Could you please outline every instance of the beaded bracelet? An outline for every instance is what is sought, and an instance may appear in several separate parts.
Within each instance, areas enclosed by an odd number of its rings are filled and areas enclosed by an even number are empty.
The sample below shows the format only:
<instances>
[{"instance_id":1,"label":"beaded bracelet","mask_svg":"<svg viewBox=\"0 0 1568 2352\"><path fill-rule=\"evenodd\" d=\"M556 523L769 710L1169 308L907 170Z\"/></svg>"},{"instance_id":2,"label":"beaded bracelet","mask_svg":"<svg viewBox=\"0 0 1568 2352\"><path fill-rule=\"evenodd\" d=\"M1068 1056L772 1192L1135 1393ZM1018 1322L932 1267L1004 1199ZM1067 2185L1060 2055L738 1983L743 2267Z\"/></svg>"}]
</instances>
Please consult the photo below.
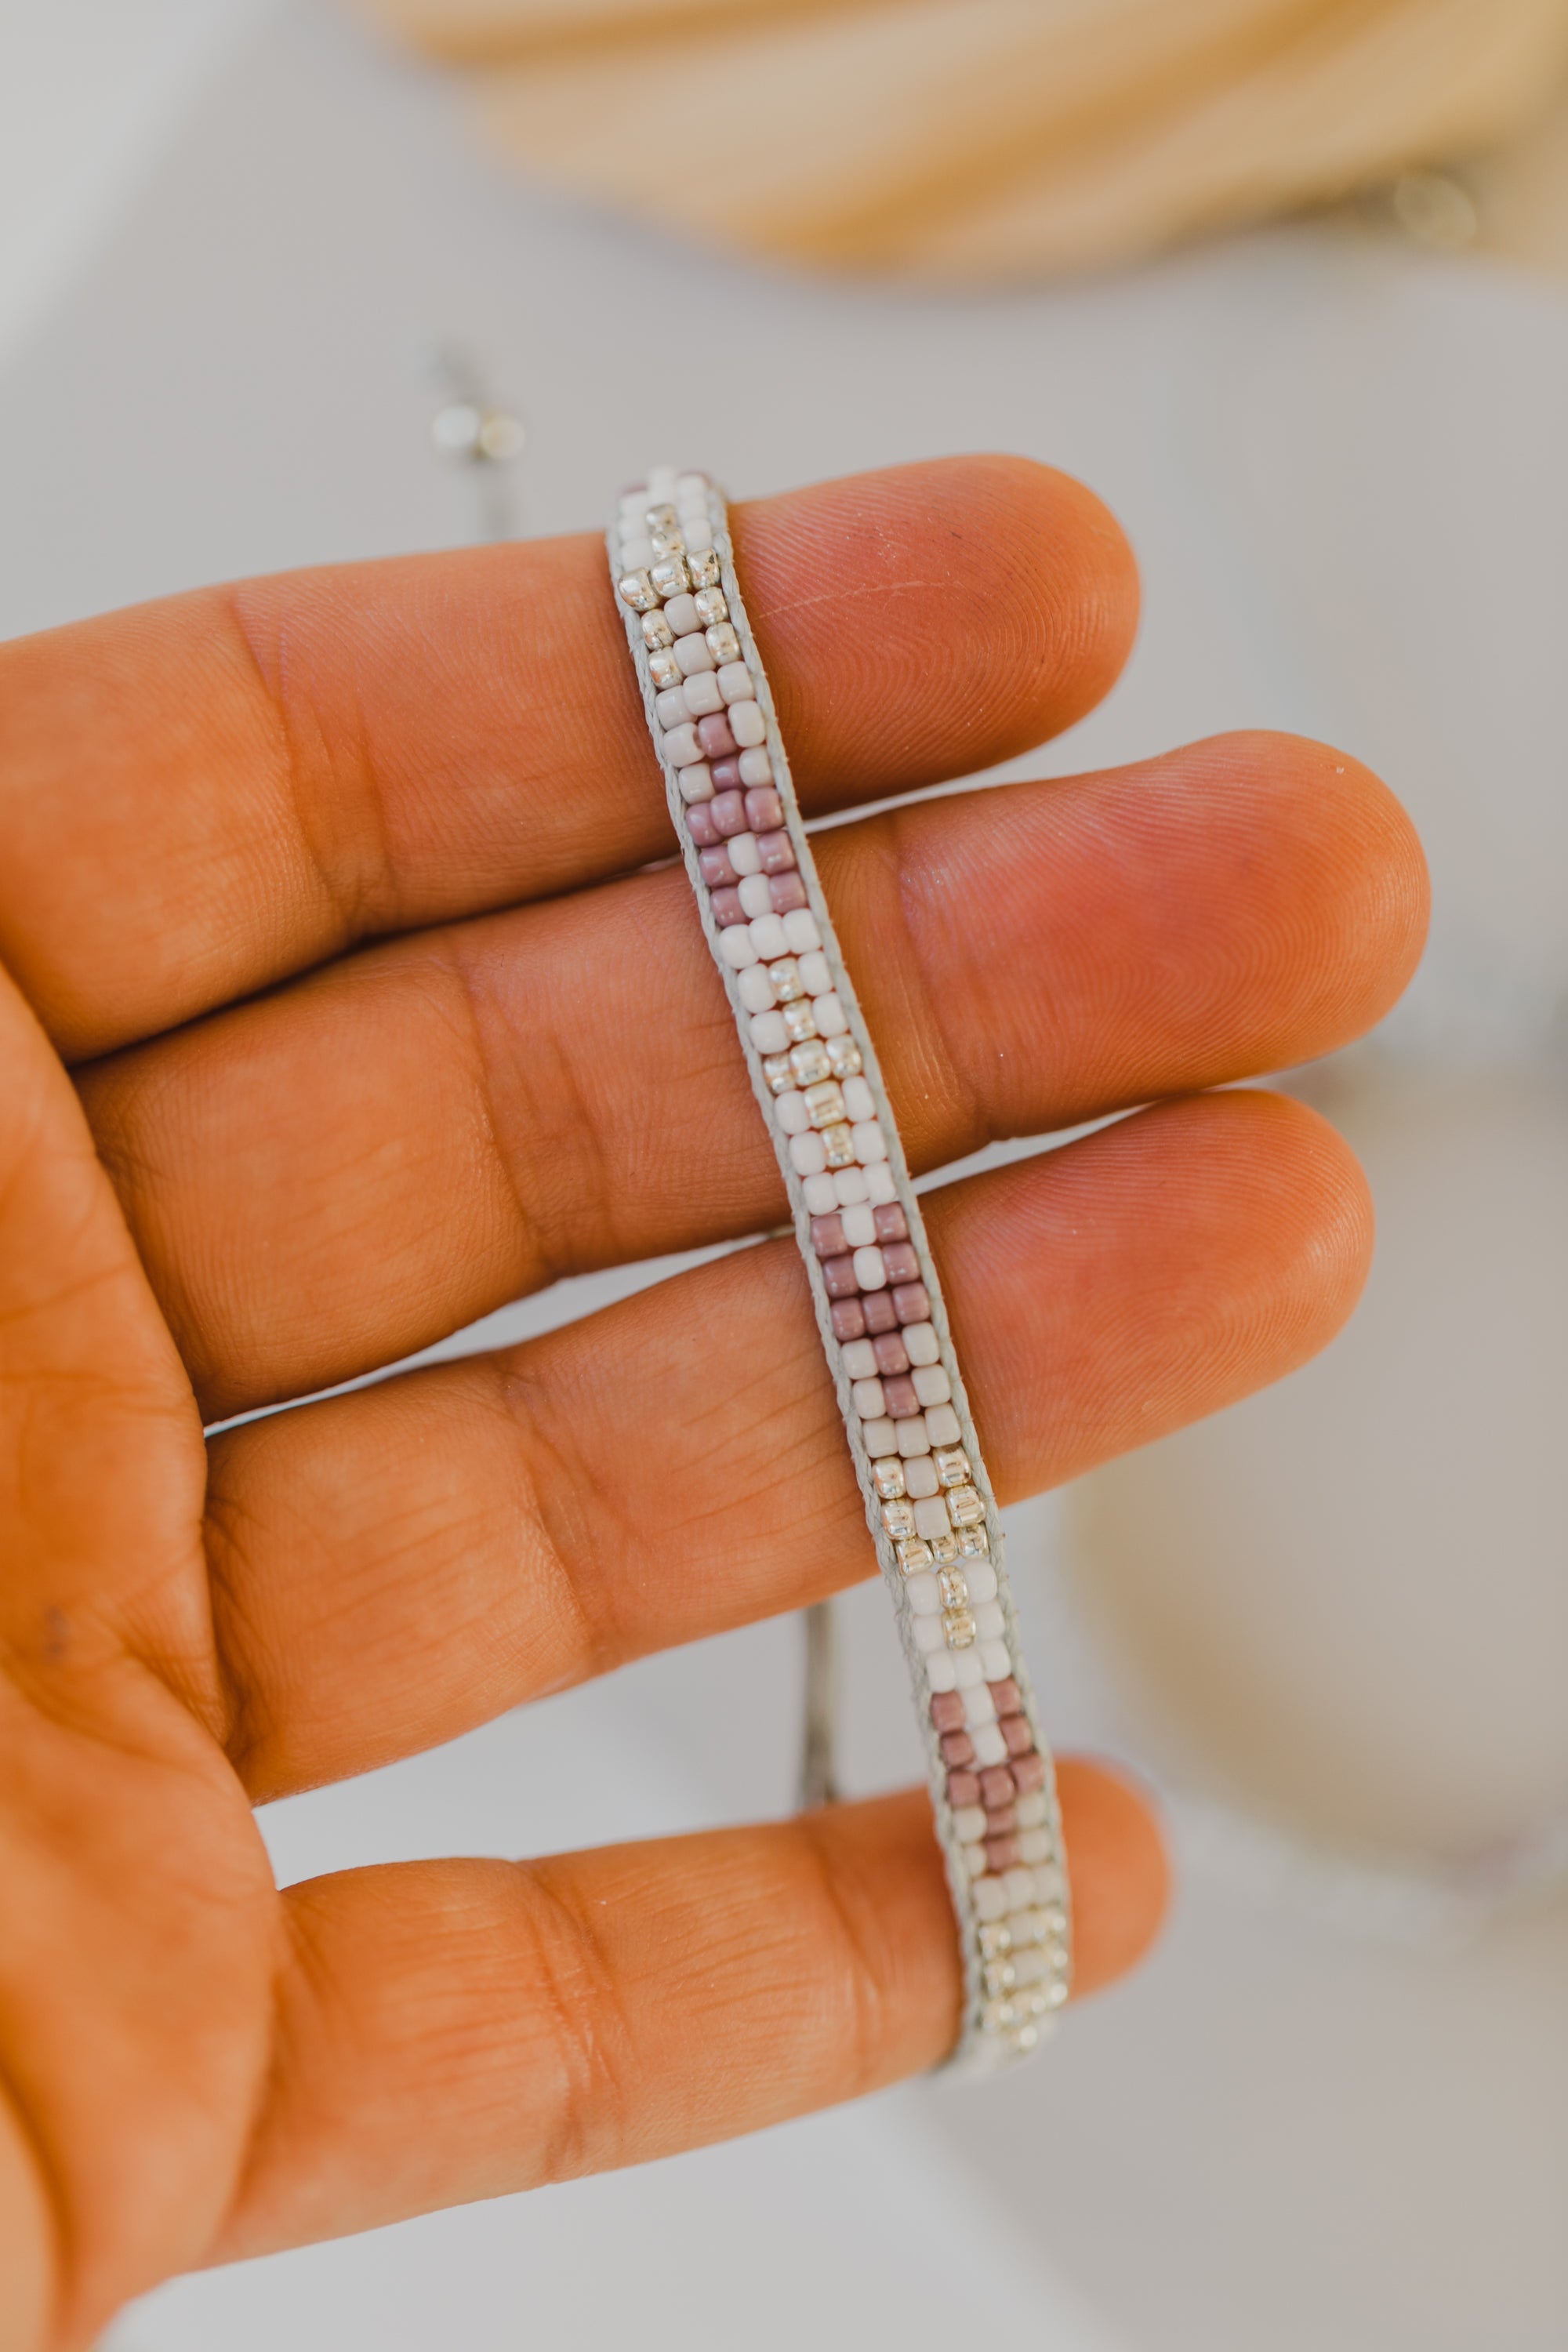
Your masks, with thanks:
<instances>
[{"instance_id":1,"label":"beaded bracelet","mask_svg":"<svg viewBox=\"0 0 1568 2352\"><path fill-rule=\"evenodd\" d=\"M622 498L608 552L671 809L705 931L731 996L752 1085L776 1148L879 1560L892 1594L927 1748L935 1815L966 1967L964 2021L951 2063L985 2071L1033 2049L1069 1991L1068 1903L1051 1761L1038 1727L1003 1562L1001 1527L975 1436L918 1205L868 1032L839 952L801 818L768 688L741 601L722 496L704 475L659 468Z\"/></svg>"}]
</instances>

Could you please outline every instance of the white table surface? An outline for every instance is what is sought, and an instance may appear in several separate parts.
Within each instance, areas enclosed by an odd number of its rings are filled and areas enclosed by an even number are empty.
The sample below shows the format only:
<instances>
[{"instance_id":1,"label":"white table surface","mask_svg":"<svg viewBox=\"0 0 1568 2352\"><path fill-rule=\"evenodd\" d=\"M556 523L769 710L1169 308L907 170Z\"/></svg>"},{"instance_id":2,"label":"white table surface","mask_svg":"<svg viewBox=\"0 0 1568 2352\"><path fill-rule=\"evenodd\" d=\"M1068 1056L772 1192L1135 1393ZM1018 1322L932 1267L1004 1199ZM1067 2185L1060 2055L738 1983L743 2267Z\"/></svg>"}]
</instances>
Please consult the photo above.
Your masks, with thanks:
<instances>
[{"instance_id":1,"label":"white table surface","mask_svg":"<svg viewBox=\"0 0 1568 2352\"><path fill-rule=\"evenodd\" d=\"M431 457L426 352L443 336L468 341L530 423L524 529L595 524L606 490L658 450L692 448L688 391L627 364L679 309L744 378L745 400L708 405L700 456L743 492L963 446L1010 446L1082 472L1122 515L1144 564L1148 621L1128 677L1103 709L1032 766L1061 772L1240 723L1295 727L1347 741L1383 768L1417 812L1440 875L1437 951L1414 1017L1479 953L1532 997L1561 984L1538 922L1515 920L1518 859L1477 876L1458 814L1491 771L1535 780L1504 828L1561 813L1563 656L1539 616L1561 593L1568 317L1548 290L1331 229L1255 237L1104 285L973 300L846 289L741 270L579 214L494 172L467 138L458 98L306 0L0 0L0 632L17 632L217 576L448 542L468 533L466 486ZM1193 1855L1167 1942L1136 1984L1075 2016L1045 2062L1016 2081L963 2095L924 2085L735 2146L174 2284L126 2315L114 2352L560 2345L951 2345L992 2319L1047 2352L1549 2352L1568 2344L1563 2206L1568 2178L1567 1907L1544 1903L1460 1948L1404 1948L1352 1938ZM268 1834L285 1874L439 1850L531 1851L778 1811L789 1786L796 1646L788 1622L649 1662L383 1774L270 1810ZM1117 1737L1110 1703L1047 1575L1050 1511L1017 1512L1013 1549L1054 1724L1092 1745ZM869 1699L851 1772L867 1788L908 1776L915 1748L875 1591L848 1604L852 1671ZM612 1295L608 1276L507 1313L497 1329L527 1331ZM1459 527L1476 555L1458 590L1433 553Z\"/></svg>"}]
</instances>

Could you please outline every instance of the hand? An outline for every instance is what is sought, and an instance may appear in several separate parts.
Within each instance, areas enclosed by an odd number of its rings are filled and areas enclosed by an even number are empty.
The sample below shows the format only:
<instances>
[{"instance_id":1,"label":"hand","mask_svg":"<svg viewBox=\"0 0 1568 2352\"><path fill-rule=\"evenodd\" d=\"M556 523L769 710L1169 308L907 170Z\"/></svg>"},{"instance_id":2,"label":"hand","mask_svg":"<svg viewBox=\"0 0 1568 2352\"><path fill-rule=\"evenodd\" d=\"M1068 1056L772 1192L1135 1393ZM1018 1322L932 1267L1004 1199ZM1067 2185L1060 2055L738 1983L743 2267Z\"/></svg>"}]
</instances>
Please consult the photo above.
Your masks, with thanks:
<instances>
[{"instance_id":1,"label":"hand","mask_svg":"<svg viewBox=\"0 0 1568 2352\"><path fill-rule=\"evenodd\" d=\"M596 537L305 573L191 595L10 646L0 660L0 2224L4 2352L66 2352L163 2274L744 2131L934 2063L956 2031L955 1939L923 1792L831 1809L806 1820L523 1864L476 1859L362 1869L277 1891L250 1807L408 1754L629 1657L803 1604L869 1572L872 1556L796 1254L783 1241L714 1262L525 1347L436 1368L203 1439L203 1423L363 1373L563 1274L753 1232L779 1217L782 1191L682 873L632 870L669 851L668 825ZM1413 968L1425 919L1421 856L1398 806L1355 762L1300 740L1226 737L1112 773L1011 786L862 820L821 840L821 865L917 1170L984 1143L1154 1103L1068 1148L939 1192L930 1220L987 1454L1004 1500L1059 1481L1277 1378L1331 1336L1361 1285L1371 1224L1360 1173L1331 1130L1288 1099L1207 1088L1327 1052L1380 1015ZM1087 491L1021 461L907 467L738 510L742 571L808 811L847 807L1010 757L1081 716L1113 681L1134 628L1135 574L1117 529ZM1084 1763L1062 1772L1082 1991L1125 1969L1153 1932L1164 1885L1157 1832L1125 1783Z\"/></svg>"}]
</instances>

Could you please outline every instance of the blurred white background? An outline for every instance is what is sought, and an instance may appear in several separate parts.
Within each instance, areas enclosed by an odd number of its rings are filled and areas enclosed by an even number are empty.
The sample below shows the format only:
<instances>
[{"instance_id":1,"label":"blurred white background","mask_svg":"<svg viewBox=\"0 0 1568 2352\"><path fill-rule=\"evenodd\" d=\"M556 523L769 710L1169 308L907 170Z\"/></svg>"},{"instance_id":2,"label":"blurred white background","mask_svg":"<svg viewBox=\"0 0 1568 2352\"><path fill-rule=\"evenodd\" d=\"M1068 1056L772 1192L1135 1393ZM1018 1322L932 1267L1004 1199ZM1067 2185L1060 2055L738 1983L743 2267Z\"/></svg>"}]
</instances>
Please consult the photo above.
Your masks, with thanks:
<instances>
[{"instance_id":1,"label":"blurred white background","mask_svg":"<svg viewBox=\"0 0 1568 2352\"><path fill-rule=\"evenodd\" d=\"M1568 985L1565 685L1568 314L1559 290L1337 223L1239 240L1112 281L1030 295L920 297L752 274L530 193L477 152L457 97L311 0L0 0L0 631L12 634L226 574L451 542L472 531L471 485L431 451L433 346L463 343L531 436L516 487L525 532L597 525L609 490L660 451L712 466L738 494L954 448L1005 446L1080 471L1122 516L1145 567L1147 625L1128 677L1103 710L1029 767L1063 772L1238 724L1293 727L1343 741L1385 772L1423 826L1439 885L1433 958L1384 1041L1340 1083L1400 1086L1462 1088L1397 1154L1369 1144L1399 1291L1256 1423L1232 1416L1097 1490L1101 1529L1186 1497L1176 1600L1201 1646L1290 1703L1286 1762L1216 1738L1170 1661L1137 1636L1149 1613L1114 1532L1073 1555L1101 1644L1084 1638L1051 1505L1016 1511L1012 1555L1053 1729L1174 1767L1183 1897L1168 1940L1136 1984L1072 2017L1041 2063L1016 2083L963 2094L926 2084L749 2143L171 2285L123 2319L113 2352L566 2345L949 2345L990 2319L1049 2352L1553 2352L1568 2344L1568 1905L1550 1893L1453 1934L1368 1935L1291 1847L1217 1835L1193 1789L1257 1795L1289 1822L1322 1761L1352 1757L1333 1832L1446 1860L1548 1835L1564 1791L1561 1392L1563 1215L1541 1173L1562 1143L1558 1013ZM797 1629L785 1622L645 1664L364 1782L271 1809L268 1832L283 1874L438 1850L528 1852L781 1811L792 1781ZM851 1670L868 1702L850 1780L885 1786L916 1769L899 1662L874 1590L848 1603ZM1437 1414L1463 1419L1520 1344L1536 1420L1503 1475L1485 1452L1455 1486ZM1495 1244L1500 1225L1521 1245L1503 1328L1475 1347L1441 1269ZM679 307L746 397L721 403L627 368ZM1335 1412L1378 1412L1396 1381L1420 1445L1350 1463ZM1480 1132L1506 1145L1434 1213L1423 1173ZM491 1318L509 1336L584 1310L620 1286L605 1278ZM1416 1300L1447 1386L1429 1399L1393 1343ZM1447 1843L1455 1797L1480 1779L1487 1802Z\"/></svg>"}]
</instances>

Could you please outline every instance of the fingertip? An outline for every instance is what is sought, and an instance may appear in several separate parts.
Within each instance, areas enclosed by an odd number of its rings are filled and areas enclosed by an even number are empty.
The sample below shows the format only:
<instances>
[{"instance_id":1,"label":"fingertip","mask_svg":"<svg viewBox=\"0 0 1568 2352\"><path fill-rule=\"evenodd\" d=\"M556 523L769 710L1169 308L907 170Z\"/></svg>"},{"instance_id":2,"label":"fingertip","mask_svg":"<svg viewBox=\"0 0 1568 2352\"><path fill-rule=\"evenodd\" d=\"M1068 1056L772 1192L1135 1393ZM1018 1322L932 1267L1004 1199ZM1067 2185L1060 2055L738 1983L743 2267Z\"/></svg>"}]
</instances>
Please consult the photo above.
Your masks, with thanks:
<instances>
[{"instance_id":1,"label":"fingertip","mask_svg":"<svg viewBox=\"0 0 1568 2352\"><path fill-rule=\"evenodd\" d=\"M1075 1999L1103 1990L1133 1969L1147 1954L1159 1935L1170 1905L1173 1874L1153 1797L1122 1768L1075 1757L1059 1759L1057 1775L1073 1904L1073 1987Z\"/></svg>"}]
</instances>

